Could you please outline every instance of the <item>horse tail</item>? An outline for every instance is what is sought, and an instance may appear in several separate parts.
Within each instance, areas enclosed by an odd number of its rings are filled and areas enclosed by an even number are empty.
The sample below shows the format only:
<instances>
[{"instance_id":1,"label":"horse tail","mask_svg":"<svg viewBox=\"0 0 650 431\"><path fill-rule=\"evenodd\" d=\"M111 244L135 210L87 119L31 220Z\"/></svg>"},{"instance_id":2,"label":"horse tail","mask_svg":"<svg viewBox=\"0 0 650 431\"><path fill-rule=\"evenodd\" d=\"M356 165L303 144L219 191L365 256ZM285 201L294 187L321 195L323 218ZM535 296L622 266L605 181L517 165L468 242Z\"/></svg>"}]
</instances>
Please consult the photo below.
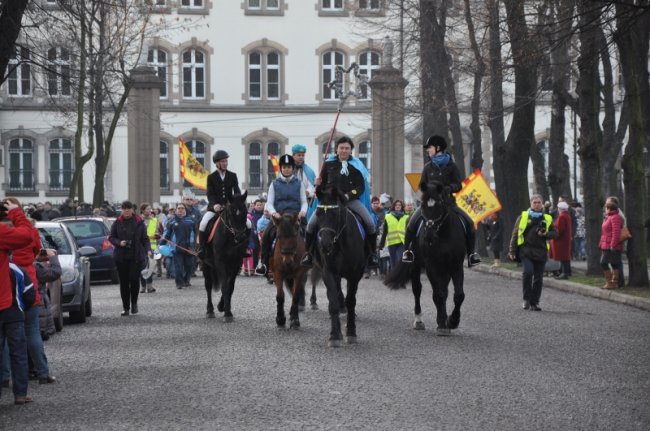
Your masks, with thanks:
<instances>
[{"instance_id":1,"label":"horse tail","mask_svg":"<svg viewBox=\"0 0 650 431\"><path fill-rule=\"evenodd\" d=\"M402 288L403 285L410 281L411 277L411 273L413 269L413 263L406 263L399 261L395 267L386 275L384 279L383 284L390 288L390 289L395 290Z\"/></svg>"}]
</instances>

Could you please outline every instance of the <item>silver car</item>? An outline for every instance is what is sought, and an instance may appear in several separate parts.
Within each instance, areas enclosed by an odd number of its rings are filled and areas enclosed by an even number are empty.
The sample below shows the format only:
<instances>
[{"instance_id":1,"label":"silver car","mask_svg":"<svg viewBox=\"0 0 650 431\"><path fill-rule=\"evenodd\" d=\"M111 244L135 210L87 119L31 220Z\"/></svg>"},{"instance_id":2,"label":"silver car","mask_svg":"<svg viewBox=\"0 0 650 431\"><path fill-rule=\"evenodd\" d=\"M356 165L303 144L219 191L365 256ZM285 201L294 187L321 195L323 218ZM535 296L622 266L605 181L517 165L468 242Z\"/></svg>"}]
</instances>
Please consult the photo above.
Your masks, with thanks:
<instances>
[{"instance_id":1,"label":"silver car","mask_svg":"<svg viewBox=\"0 0 650 431\"><path fill-rule=\"evenodd\" d=\"M61 282L62 286L62 310L69 313L71 323L83 323L92 313L92 304L90 284L90 263L88 257L96 253L95 248L88 246L79 247L73 236L64 224L56 222L36 222L35 226L39 231L43 248L50 248L56 250L62 270Z\"/></svg>"}]
</instances>

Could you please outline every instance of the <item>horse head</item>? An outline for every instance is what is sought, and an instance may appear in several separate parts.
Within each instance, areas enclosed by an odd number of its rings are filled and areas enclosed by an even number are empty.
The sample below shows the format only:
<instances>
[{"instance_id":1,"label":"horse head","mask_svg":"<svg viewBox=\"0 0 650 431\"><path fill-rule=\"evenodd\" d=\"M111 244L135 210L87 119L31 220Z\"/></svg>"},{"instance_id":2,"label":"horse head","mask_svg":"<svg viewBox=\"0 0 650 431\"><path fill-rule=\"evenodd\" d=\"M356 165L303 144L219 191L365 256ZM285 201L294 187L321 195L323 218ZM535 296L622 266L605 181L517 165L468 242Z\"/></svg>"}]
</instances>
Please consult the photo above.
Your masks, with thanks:
<instances>
[{"instance_id":1,"label":"horse head","mask_svg":"<svg viewBox=\"0 0 650 431\"><path fill-rule=\"evenodd\" d=\"M277 229L276 244L276 248L279 248L283 256L295 256L298 251L298 239L300 236L300 224L298 220L298 214L283 213L279 219L273 218L273 222Z\"/></svg>"},{"instance_id":2,"label":"horse head","mask_svg":"<svg viewBox=\"0 0 650 431\"><path fill-rule=\"evenodd\" d=\"M331 255L345 227L345 216L346 212L345 203L345 198L335 187L331 186L322 190L319 188L315 191L319 201L316 211L319 229L318 233L320 246L324 254L328 256Z\"/></svg>"},{"instance_id":3,"label":"horse head","mask_svg":"<svg viewBox=\"0 0 650 431\"><path fill-rule=\"evenodd\" d=\"M438 240L438 235L443 223L447 218L449 213L447 202L447 198L444 194L444 188L442 183L435 182L428 185L423 190L421 212L424 221L425 239L429 245Z\"/></svg>"},{"instance_id":4,"label":"horse head","mask_svg":"<svg viewBox=\"0 0 650 431\"><path fill-rule=\"evenodd\" d=\"M240 195L234 195L231 201L226 205L221 217L222 221L227 229L233 236L235 241L235 245L237 245L248 241L249 231L247 224L247 207L246 203L247 195L247 191Z\"/></svg>"}]
</instances>

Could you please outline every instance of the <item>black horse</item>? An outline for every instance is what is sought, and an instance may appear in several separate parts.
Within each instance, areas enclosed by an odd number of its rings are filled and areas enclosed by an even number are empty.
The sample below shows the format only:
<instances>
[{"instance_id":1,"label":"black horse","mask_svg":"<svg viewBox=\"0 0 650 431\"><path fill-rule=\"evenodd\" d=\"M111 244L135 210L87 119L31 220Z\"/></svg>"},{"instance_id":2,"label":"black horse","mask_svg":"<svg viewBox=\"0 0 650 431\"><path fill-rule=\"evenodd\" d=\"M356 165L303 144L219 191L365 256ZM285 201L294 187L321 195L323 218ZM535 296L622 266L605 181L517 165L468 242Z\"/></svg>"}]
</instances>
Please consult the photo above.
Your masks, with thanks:
<instances>
[{"instance_id":1,"label":"black horse","mask_svg":"<svg viewBox=\"0 0 650 431\"><path fill-rule=\"evenodd\" d=\"M345 298L345 307L347 311L346 340L349 344L357 343L356 324L355 320L356 294L359 282L363 275L367 257L367 250L355 216L344 205L345 198L339 194L335 188L329 188L324 191L318 191L317 196L320 202L316 210L318 230L315 259L322 272L322 278L327 289L328 309L331 320L331 330L328 342L329 347L339 347L343 338L339 316L341 309L342 288L341 283L342 278L347 279L347 294Z\"/></svg>"},{"instance_id":2,"label":"black horse","mask_svg":"<svg viewBox=\"0 0 650 431\"><path fill-rule=\"evenodd\" d=\"M437 184L424 190L421 210L423 221L419 229L415 247L415 262L411 264L400 263L385 277L384 284L394 289L398 288L410 279L415 300L415 314L414 329L424 329L424 324L421 319L420 297L422 289L420 278L421 270L424 268L433 290L433 301L437 310L437 335L451 335L451 329L456 329L460 321L460 309L465 297L463 288L464 280L463 266L466 253L465 228L455 210L445 201L442 185ZM448 286L451 279L454 286L454 308L451 315L447 315L446 302L448 295Z\"/></svg>"},{"instance_id":3,"label":"black horse","mask_svg":"<svg viewBox=\"0 0 650 431\"><path fill-rule=\"evenodd\" d=\"M231 302L236 277L242 265L243 258L248 244L250 230L247 226L247 209L246 205L247 191L242 195L236 195L231 203L227 204L216 222L217 224L211 246L205 259L207 263L203 267L208 302L206 316L213 319L215 315L212 300L212 290L221 291L221 298L217 306L217 310L224 313L224 322L233 322L233 316L231 310Z\"/></svg>"}]
</instances>

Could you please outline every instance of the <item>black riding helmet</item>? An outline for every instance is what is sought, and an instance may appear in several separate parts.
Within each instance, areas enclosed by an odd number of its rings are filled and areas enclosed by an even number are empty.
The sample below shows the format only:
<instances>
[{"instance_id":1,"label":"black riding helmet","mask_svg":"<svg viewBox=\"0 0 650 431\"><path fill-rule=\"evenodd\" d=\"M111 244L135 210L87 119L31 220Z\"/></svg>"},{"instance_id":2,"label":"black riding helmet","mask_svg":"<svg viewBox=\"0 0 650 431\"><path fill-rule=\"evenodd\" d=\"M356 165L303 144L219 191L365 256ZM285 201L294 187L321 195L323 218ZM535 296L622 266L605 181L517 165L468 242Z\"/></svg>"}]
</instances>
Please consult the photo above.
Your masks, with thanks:
<instances>
[{"instance_id":1,"label":"black riding helmet","mask_svg":"<svg viewBox=\"0 0 650 431\"><path fill-rule=\"evenodd\" d=\"M229 158L229 154L225 151L223 150L219 150L214 153L213 158L212 158L214 163L218 162L217 161Z\"/></svg>"},{"instance_id":2,"label":"black riding helmet","mask_svg":"<svg viewBox=\"0 0 650 431\"><path fill-rule=\"evenodd\" d=\"M292 156L288 154L285 154L279 158L279 166L281 167L287 165L295 168L295 160Z\"/></svg>"},{"instance_id":3,"label":"black riding helmet","mask_svg":"<svg viewBox=\"0 0 650 431\"><path fill-rule=\"evenodd\" d=\"M425 149L431 146L438 147L439 147L441 151L444 151L447 147L447 143L444 137L437 135L431 135L423 146L424 150Z\"/></svg>"}]
</instances>

